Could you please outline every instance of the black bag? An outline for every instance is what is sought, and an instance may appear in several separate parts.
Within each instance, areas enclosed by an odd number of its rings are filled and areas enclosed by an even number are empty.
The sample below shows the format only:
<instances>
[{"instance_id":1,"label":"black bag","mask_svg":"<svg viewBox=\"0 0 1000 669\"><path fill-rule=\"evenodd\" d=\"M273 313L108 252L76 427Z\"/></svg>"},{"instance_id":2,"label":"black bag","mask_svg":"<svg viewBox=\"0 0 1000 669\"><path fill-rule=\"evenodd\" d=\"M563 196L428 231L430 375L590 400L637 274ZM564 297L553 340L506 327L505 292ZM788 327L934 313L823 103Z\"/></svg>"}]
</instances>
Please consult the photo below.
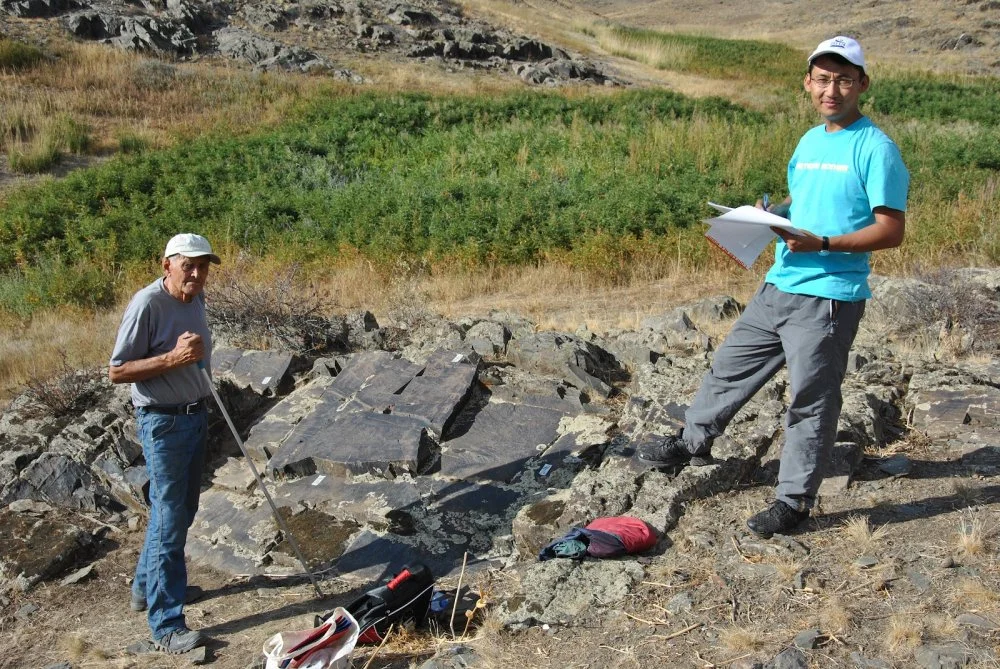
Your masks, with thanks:
<instances>
[{"instance_id":1,"label":"black bag","mask_svg":"<svg viewBox=\"0 0 1000 669\"><path fill-rule=\"evenodd\" d=\"M417 626L423 625L426 618L434 584L433 576L428 568L419 562L403 566L401 571L385 585L370 590L347 606L347 610L357 621L360 629L357 644L373 644L381 642L391 625L411 621ZM315 624L320 626L331 613L316 617Z\"/></svg>"}]
</instances>

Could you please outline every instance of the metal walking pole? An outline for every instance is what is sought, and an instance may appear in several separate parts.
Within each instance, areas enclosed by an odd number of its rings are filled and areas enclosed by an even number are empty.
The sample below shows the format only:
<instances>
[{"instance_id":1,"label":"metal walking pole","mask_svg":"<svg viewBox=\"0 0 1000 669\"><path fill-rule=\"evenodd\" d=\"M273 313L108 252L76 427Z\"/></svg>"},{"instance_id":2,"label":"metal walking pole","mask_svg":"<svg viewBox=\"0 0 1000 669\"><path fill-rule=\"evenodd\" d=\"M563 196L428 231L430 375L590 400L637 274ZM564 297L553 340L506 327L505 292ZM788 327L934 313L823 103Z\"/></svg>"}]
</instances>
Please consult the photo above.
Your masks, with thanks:
<instances>
[{"instance_id":1,"label":"metal walking pole","mask_svg":"<svg viewBox=\"0 0 1000 669\"><path fill-rule=\"evenodd\" d=\"M296 541L290 530L279 512L256 467L236 429L216 390L213 382L203 361L198 361L197 365L201 371L221 412L227 423L256 480L258 487L263 493L280 528L289 542L295 553L297 558L315 590L318 597L322 598L324 596L315 578L309 569Z\"/></svg>"}]
</instances>

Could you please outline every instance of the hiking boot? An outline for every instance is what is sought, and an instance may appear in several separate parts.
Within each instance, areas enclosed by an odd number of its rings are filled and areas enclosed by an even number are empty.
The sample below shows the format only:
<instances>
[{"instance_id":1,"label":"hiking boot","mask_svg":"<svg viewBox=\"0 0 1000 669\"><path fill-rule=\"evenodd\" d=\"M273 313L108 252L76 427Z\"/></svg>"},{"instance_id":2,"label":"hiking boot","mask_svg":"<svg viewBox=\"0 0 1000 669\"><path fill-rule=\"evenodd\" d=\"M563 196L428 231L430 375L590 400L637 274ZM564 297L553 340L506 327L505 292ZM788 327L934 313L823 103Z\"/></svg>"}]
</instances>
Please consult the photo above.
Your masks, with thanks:
<instances>
[{"instance_id":1,"label":"hiking boot","mask_svg":"<svg viewBox=\"0 0 1000 669\"><path fill-rule=\"evenodd\" d=\"M809 517L809 511L797 511L783 501L777 500L767 509L756 514L747 520L747 527L758 536L766 539L777 533L783 534L793 529Z\"/></svg>"},{"instance_id":2,"label":"hiking boot","mask_svg":"<svg viewBox=\"0 0 1000 669\"><path fill-rule=\"evenodd\" d=\"M203 589L195 585L186 586L185 597L185 604L189 604L199 600L204 594ZM138 596L133 592L131 592L130 607L132 611L139 612L145 611L147 607L146 597Z\"/></svg>"},{"instance_id":3,"label":"hiking boot","mask_svg":"<svg viewBox=\"0 0 1000 669\"><path fill-rule=\"evenodd\" d=\"M204 639L199 631L192 630L185 628L181 628L166 634L158 640L153 641L154 646L159 650L171 655L186 653L199 646L204 644Z\"/></svg>"},{"instance_id":4,"label":"hiking boot","mask_svg":"<svg viewBox=\"0 0 1000 669\"><path fill-rule=\"evenodd\" d=\"M690 464L697 466L711 465L713 461L710 453L694 455L689 451L681 433L673 435L663 437L656 435L649 435L644 442L637 447L636 454L639 461L654 467L665 467Z\"/></svg>"}]
</instances>

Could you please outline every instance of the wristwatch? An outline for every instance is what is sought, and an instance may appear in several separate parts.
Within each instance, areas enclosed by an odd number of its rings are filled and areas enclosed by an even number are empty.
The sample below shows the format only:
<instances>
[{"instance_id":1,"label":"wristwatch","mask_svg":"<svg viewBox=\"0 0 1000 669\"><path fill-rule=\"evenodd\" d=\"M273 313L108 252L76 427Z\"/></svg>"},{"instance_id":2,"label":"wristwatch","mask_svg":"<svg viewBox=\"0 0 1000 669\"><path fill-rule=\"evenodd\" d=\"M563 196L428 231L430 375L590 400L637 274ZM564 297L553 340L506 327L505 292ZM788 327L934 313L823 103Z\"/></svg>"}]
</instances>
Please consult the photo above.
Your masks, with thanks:
<instances>
[{"instance_id":1,"label":"wristwatch","mask_svg":"<svg viewBox=\"0 0 1000 669\"><path fill-rule=\"evenodd\" d=\"M821 250L819 252L820 255L828 255L830 251L830 241L828 236L822 236Z\"/></svg>"}]
</instances>

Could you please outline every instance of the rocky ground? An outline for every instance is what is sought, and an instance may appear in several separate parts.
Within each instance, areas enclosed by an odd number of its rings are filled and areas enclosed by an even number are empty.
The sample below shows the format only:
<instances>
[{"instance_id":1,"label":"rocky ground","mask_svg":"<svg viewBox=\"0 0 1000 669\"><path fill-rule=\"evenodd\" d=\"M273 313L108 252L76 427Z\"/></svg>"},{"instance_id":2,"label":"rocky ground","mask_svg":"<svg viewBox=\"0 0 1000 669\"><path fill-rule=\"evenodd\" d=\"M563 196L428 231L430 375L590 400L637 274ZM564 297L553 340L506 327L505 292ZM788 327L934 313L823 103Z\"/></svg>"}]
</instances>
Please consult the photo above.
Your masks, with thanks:
<instances>
[{"instance_id":1,"label":"rocky ground","mask_svg":"<svg viewBox=\"0 0 1000 669\"><path fill-rule=\"evenodd\" d=\"M312 361L290 354L218 349L216 368L229 406L325 593L318 600L299 570L216 415L212 467L190 543L191 579L208 593L188 608L189 622L214 638L204 658L128 654L126 647L145 639L144 618L127 610L127 584L143 531L142 475L124 395L99 381L78 378L82 404L59 420L38 410L39 389L14 401L0 420L2 491L3 656L7 666L186 666L194 661L235 668L255 665L262 643L277 631L310 627L313 614L343 604L414 557L431 565L445 590L463 584L465 608L485 602L465 636L465 620L393 636L369 666L629 666L655 662L694 667L926 667L997 666L1000 610L996 504L1000 466L1000 370L994 362L1000 279L995 271L967 270L920 281L880 280L851 362L838 438L815 516L793 535L761 540L745 530L744 519L767 503L776 472L788 381L780 374L740 413L714 451L718 464L675 471L645 470L631 457L639 439L673 430L718 342L706 334L733 317L733 300L710 298L646 320L637 331L542 333L509 313L454 323L432 318L384 326L362 313L329 322L330 344L344 353ZM638 516L661 537L650 553L611 560L535 560L542 545L599 516ZM376 651L371 646L357 651L354 666L363 666Z\"/></svg>"}]
</instances>

